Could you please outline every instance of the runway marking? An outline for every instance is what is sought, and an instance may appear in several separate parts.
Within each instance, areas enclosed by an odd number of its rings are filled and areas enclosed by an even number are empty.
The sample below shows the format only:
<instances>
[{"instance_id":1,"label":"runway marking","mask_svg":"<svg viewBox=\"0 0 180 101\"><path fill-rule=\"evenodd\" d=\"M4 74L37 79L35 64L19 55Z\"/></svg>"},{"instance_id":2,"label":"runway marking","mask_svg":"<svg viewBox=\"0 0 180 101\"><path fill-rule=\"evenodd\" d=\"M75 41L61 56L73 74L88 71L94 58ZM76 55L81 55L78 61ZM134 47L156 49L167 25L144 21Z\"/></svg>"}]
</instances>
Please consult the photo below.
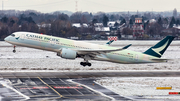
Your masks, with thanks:
<instances>
[{"instance_id":1,"label":"runway marking","mask_svg":"<svg viewBox=\"0 0 180 101\"><path fill-rule=\"evenodd\" d=\"M83 95L63 95L67 97L70 96L70 97L73 96L101 96L99 95L95 94L97 95L89 94L85 94ZM64 97L63 96L63 98L64 98Z\"/></svg>"},{"instance_id":2,"label":"runway marking","mask_svg":"<svg viewBox=\"0 0 180 101\"><path fill-rule=\"evenodd\" d=\"M28 86L22 86L24 87L20 86L17 88L21 89L48 89L50 87L44 86L35 86L29 87L31 86L26 87ZM83 87L71 86L53 86L53 88L58 89L83 89ZM16 89L17 87L18 86L14 86Z\"/></svg>"},{"instance_id":3,"label":"runway marking","mask_svg":"<svg viewBox=\"0 0 180 101\"><path fill-rule=\"evenodd\" d=\"M54 100L62 98L60 97L55 97L58 95L31 95L28 97L32 97L30 98L35 97L42 97L46 96L47 97L51 97L47 99L50 100ZM43 99L43 101L44 101L44 100Z\"/></svg>"},{"instance_id":4,"label":"runway marking","mask_svg":"<svg viewBox=\"0 0 180 101\"><path fill-rule=\"evenodd\" d=\"M29 95L29 97L38 97L47 96L52 97L56 97L58 95ZM58 98L59 98L59 97L58 96Z\"/></svg>"},{"instance_id":5,"label":"runway marking","mask_svg":"<svg viewBox=\"0 0 180 101\"><path fill-rule=\"evenodd\" d=\"M11 89L12 90L18 94L22 96L27 100L30 99L29 96L27 96L23 94L17 90L7 84L3 82L0 82L0 84L1 84L7 88Z\"/></svg>"},{"instance_id":6,"label":"runway marking","mask_svg":"<svg viewBox=\"0 0 180 101\"><path fill-rule=\"evenodd\" d=\"M71 86L53 86L53 88L58 89L83 89L83 87Z\"/></svg>"},{"instance_id":7,"label":"runway marking","mask_svg":"<svg viewBox=\"0 0 180 101\"><path fill-rule=\"evenodd\" d=\"M71 80L73 79L70 79L68 80L67 81L80 85L81 85L92 91L97 93L105 97L109 98L113 101L115 101L115 99L113 97L106 95L103 93L99 91L95 90L92 88L86 85L73 81Z\"/></svg>"},{"instance_id":8,"label":"runway marking","mask_svg":"<svg viewBox=\"0 0 180 101\"><path fill-rule=\"evenodd\" d=\"M22 89L48 89L48 87L31 87L33 88L27 87L23 87L25 88L19 88Z\"/></svg>"},{"instance_id":9,"label":"runway marking","mask_svg":"<svg viewBox=\"0 0 180 101\"><path fill-rule=\"evenodd\" d=\"M94 95L90 94L86 94L84 95L64 95L63 98L69 98L75 96L101 96L99 95ZM56 97L58 95L27 95L30 97L38 97L47 96L52 97ZM57 97L60 98L62 97ZM75 97L75 99L76 99L76 98Z\"/></svg>"},{"instance_id":10,"label":"runway marking","mask_svg":"<svg viewBox=\"0 0 180 101\"><path fill-rule=\"evenodd\" d=\"M50 86L39 77L37 78L47 86L50 88L60 96L60 98L64 96L62 95Z\"/></svg>"}]
</instances>

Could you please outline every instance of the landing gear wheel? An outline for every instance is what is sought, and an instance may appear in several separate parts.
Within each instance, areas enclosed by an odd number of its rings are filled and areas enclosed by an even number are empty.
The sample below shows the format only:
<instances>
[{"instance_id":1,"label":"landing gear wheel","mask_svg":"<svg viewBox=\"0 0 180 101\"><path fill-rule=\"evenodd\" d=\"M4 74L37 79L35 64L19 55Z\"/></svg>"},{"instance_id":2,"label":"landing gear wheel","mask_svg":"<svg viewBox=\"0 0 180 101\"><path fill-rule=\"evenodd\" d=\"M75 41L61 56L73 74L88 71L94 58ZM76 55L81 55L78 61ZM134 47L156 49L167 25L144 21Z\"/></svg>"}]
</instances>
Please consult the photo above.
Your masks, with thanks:
<instances>
[{"instance_id":1,"label":"landing gear wheel","mask_svg":"<svg viewBox=\"0 0 180 101\"><path fill-rule=\"evenodd\" d=\"M17 50L13 50L13 53L17 52L15 51Z\"/></svg>"},{"instance_id":2,"label":"landing gear wheel","mask_svg":"<svg viewBox=\"0 0 180 101\"><path fill-rule=\"evenodd\" d=\"M80 62L80 66L81 65L85 67L86 65L86 63L84 62Z\"/></svg>"},{"instance_id":3,"label":"landing gear wheel","mask_svg":"<svg viewBox=\"0 0 180 101\"><path fill-rule=\"evenodd\" d=\"M87 63L87 64L90 68L91 64L91 63Z\"/></svg>"},{"instance_id":4,"label":"landing gear wheel","mask_svg":"<svg viewBox=\"0 0 180 101\"><path fill-rule=\"evenodd\" d=\"M80 65L83 65L84 63L85 62L80 62Z\"/></svg>"}]
</instances>

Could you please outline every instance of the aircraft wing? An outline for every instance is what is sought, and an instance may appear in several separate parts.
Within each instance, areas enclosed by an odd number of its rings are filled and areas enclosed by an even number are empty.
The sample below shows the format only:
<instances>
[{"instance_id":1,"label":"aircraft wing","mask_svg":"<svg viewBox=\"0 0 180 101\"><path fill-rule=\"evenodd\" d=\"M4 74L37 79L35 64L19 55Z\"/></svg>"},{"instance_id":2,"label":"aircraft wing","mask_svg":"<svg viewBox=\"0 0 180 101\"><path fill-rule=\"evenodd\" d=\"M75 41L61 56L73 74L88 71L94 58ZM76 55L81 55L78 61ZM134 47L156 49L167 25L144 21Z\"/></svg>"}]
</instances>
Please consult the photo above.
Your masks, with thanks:
<instances>
[{"instance_id":1,"label":"aircraft wing","mask_svg":"<svg viewBox=\"0 0 180 101\"><path fill-rule=\"evenodd\" d=\"M121 49L126 49L130 47L132 44L130 44L126 46Z\"/></svg>"},{"instance_id":2,"label":"aircraft wing","mask_svg":"<svg viewBox=\"0 0 180 101\"><path fill-rule=\"evenodd\" d=\"M107 53L115 51L120 51L125 49L121 48L119 49L113 49L109 50L99 49L92 50L90 49L86 49L74 50L79 54L89 54L93 53L96 54Z\"/></svg>"},{"instance_id":3,"label":"aircraft wing","mask_svg":"<svg viewBox=\"0 0 180 101\"><path fill-rule=\"evenodd\" d=\"M116 49L93 49L95 50L89 49L74 49L74 51L75 51L80 55L92 55L90 56L94 55L92 56L96 55L108 53L116 51L120 51L126 49L130 46L132 46L130 45L132 44L128 45L122 48Z\"/></svg>"},{"instance_id":4,"label":"aircraft wing","mask_svg":"<svg viewBox=\"0 0 180 101\"><path fill-rule=\"evenodd\" d=\"M75 51L79 54L77 55L83 56L87 55L91 57L96 57L96 55L98 55L112 52L117 51L125 50L122 48L118 49L110 49L112 50L98 49L93 50L91 49L85 49L73 50Z\"/></svg>"}]
</instances>

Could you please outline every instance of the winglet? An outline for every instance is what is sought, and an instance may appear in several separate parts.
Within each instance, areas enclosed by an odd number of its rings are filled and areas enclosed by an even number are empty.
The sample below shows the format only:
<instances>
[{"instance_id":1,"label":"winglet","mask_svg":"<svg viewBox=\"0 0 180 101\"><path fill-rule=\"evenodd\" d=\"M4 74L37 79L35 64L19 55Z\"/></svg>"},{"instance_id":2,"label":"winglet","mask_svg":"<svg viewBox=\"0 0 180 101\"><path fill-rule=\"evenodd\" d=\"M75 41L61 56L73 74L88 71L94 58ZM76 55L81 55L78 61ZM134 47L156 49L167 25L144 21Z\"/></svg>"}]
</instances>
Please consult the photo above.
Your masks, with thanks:
<instances>
[{"instance_id":1,"label":"winglet","mask_svg":"<svg viewBox=\"0 0 180 101\"><path fill-rule=\"evenodd\" d=\"M130 47L132 44L130 44L126 46L121 49L126 49Z\"/></svg>"},{"instance_id":2,"label":"winglet","mask_svg":"<svg viewBox=\"0 0 180 101\"><path fill-rule=\"evenodd\" d=\"M153 56L160 58L166 50L171 43L172 41L175 37L173 36L166 36L165 38L158 43L152 47L150 48L146 51L143 53L145 54Z\"/></svg>"}]
</instances>

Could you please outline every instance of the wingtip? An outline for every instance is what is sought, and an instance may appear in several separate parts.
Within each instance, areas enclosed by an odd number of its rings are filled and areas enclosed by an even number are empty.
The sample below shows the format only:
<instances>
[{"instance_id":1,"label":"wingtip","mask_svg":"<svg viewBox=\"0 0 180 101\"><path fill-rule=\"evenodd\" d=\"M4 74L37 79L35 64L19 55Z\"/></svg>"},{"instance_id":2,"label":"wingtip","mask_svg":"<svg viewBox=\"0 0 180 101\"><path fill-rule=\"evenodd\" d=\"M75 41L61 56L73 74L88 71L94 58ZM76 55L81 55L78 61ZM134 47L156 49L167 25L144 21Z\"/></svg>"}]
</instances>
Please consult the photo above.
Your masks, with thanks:
<instances>
[{"instance_id":1,"label":"wingtip","mask_svg":"<svg viewBox=\"0 0 180 101\"><path fill-rule=\"evenodd\" d=\"M121 49L126 49L130 47L132 44L130 44L126 46Z\"/></svg>"}]
</instances>

